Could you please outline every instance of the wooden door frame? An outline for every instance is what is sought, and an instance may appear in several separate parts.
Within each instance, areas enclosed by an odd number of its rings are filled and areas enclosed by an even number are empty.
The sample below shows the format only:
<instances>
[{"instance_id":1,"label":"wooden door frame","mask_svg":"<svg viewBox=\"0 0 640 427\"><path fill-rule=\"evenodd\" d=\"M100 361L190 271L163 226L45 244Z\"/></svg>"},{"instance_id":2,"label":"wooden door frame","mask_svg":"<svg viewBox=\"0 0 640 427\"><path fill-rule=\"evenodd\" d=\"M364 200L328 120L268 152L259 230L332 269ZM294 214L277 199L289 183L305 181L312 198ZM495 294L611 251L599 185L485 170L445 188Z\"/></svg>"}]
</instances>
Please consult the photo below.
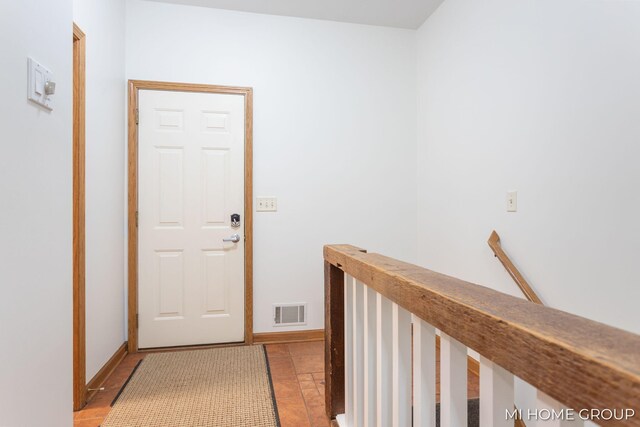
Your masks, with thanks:
<instances>
[{"instance_id":1,"label":"wooden door frame","mask_svg":"<svg viewBox=\"0 0 640 427\"><path fill-rule=\"evenodd\" d=\"M86 403L86 340L85 317L85 176L85 66L86 46L84 33L74 22L73 27L73 138L72 146L73 158L73 247L72 251L73 267L73 410L80 410Z\"/></svg>"},{"instance_id":2,"label":"wooden door frame","mask_svg":"<svg viewBox=\"0 0 640 427\"><path fill-rule=\"evenodd\" d=\"M245 269L244 273L245 289L244 344L252 344L253 340L253 193L253 161L253 89L248 87L237 87L197 84L152 81L134 80L129 80L128 105L128 350L130 354L138 351L138 320L137 316L138 302L138 230L136 213L138 208L138 94L139 90L152 90L244 95L245 105L244 180L245 250Z\"/></svg>"}]
</instances>

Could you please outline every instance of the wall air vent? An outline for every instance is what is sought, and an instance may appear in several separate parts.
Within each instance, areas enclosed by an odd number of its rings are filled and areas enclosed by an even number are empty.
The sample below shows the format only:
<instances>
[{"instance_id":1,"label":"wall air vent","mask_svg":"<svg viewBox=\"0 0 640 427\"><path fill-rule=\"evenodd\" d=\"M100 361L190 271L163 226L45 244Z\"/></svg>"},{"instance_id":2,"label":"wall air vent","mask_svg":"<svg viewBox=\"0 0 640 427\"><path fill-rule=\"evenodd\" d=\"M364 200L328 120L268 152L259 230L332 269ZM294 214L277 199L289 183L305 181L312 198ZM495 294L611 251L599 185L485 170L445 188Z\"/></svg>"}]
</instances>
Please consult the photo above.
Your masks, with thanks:
<instances>
[{"instance_id":1,"label":"wall air vent","mask_svg":"<svg viewBox=\"0 0 640 427\"><path fill-rule=\"evenodd\" d=\"M302 325L306 325L306 315L307 303L296 303L294 304L276 304L273 306L274 322L274 326L281 326Z\"/></svg>"}]
</instances>

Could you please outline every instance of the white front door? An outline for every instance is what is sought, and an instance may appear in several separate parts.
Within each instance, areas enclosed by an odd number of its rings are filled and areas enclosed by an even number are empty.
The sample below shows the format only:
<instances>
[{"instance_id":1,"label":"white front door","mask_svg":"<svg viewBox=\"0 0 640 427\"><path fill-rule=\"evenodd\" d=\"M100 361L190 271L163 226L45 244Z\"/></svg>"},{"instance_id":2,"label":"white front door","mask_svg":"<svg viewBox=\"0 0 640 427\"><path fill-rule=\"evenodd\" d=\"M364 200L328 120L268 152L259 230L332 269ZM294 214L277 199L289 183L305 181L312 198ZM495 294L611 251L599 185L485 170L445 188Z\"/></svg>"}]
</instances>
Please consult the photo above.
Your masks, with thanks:
<instances>
[{"instance_id":1,"label":"white front door","mask_svg":"<svg viewBox=\"0 0 640 427\"><path fill-rule=\"evenodd\" d=\"M139 118L138 133L139 161L138 252L139 348L146 348L236 342L244 341L244 175L245 105L243 95L147 90L139 90ZM231 225L231 217L234 213L240 215L240 224ZM239 235L239 241L222 241Z\"/></svg>"}]
</instances>

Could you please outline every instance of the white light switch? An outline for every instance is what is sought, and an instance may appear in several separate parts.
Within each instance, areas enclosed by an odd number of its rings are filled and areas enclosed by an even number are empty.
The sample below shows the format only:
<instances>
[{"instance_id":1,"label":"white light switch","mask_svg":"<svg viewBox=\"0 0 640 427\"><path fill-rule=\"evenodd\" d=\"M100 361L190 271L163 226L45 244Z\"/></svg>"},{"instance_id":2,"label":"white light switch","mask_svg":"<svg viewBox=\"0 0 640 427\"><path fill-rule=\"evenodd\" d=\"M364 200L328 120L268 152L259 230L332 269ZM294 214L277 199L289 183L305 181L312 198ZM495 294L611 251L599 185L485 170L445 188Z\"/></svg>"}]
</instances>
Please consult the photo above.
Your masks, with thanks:
<instances>
[{"instance_id":1,"label":"white light switch","mask_svg":"<svg viewBox=\"0 0 640 427\"><path fill-rule=\"evenodd\" d=\"M256 199L256 210L259 212L273 212L277 211L277 198L273 197L260 197Z\"/></svg>"},{"instance_id":2,"label":"white light switch","mask_svg":"<svg viewBox=\"0 0 640 427\"><path fill-rule=\"evenodd\" d=\"M44 86L45 82L43 73L42 69L36 68L34 70L35 76L35 80L34 89L35 95L40 96L44 93Z\"/></svg>"},{"instance_id":3,"label":"white light switch","mask_svg":"<svg viewBox=\"0 0 640 427\"><path fill-rule=\"evenodd\" d=\"M507 192L507 212L516 212L517 210L517 191L509 191L511 192Z\"/></svg>"},{"instance_id":4,"label":"white light switch","mask_svg":"<svg viewBox=\"0 0 640 427\"><path fill-rule=\"evenodd\" d=\"M53 109L51 96L46 94L45 87L46 83L52 80L53 76L50 70L49 70L31 58L28 58L28 99L44 107L49 110Z\"/></svg>"}]
</instances>

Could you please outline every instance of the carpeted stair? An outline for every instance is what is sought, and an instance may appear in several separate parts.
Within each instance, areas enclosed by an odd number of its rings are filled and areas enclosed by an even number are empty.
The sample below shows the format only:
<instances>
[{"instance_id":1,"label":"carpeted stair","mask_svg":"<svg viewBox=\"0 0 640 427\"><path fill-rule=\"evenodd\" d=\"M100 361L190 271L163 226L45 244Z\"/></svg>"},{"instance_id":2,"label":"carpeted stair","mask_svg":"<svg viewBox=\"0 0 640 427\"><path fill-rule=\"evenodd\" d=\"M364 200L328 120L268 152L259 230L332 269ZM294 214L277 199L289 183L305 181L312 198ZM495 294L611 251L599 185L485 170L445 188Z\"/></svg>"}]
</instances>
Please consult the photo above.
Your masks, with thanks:
<instances>
[{"instance_id":1,"label":"carpeted stair","mask_svg":"<svg viewBox=\"0 0 640 427\"><path fill-rule=\"evenodd\" d=\"M468 427L479 427L479 399L469 399L468 402L468 424L467 422ZM440 427L440 405L439 402L436 406L436 427Z\"/></svg>"}]
</instances>

